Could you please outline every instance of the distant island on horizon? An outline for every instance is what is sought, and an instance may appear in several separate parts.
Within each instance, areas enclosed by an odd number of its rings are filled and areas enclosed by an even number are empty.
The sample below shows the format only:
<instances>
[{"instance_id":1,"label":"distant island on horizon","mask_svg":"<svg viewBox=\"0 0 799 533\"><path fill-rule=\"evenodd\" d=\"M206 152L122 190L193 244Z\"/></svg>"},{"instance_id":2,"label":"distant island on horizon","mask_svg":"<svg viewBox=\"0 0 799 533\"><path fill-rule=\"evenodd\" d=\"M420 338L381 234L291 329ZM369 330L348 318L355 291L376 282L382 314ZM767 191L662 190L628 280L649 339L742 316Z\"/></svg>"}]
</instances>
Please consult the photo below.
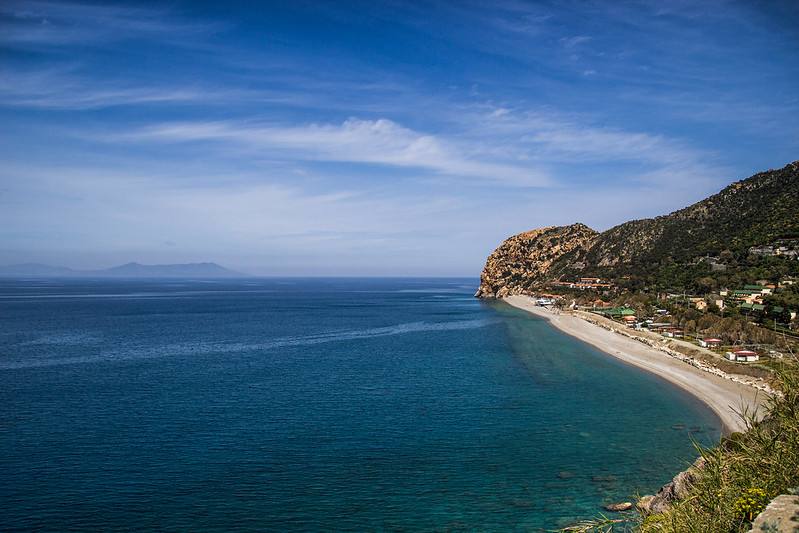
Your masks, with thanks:
<instances>
[{"instance_id":1,"label":"distant island on horizon","mask_svg":"<svg viewBox=\"0 0 799 533\"><path fill-rule=\"evenodd\" d=\"M40 277L44 278L59 277L86 278L221 278L248 277L248 275L221 266L213 262L155 265L145 265L134 262L106 269L92 270L79 270L66 267L54 266L37 263L28 263L4 266L0 266L0 277Z\"/></svg>"}]
</instances>

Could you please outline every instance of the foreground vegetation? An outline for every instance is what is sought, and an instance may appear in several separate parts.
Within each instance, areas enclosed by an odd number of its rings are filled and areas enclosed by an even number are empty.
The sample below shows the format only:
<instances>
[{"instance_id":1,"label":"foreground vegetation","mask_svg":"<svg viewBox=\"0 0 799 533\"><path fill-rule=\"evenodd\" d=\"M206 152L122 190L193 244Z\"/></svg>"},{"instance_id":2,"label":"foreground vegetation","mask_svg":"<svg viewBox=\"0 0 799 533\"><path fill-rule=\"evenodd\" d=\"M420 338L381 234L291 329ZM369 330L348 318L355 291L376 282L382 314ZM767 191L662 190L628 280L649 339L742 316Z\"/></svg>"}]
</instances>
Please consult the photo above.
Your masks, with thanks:
<instances>
[{"instance_id":1,"label":"foreground vegetation","mask_svg":"<svg viewBox=\"0 0 799 533\"><path fill-rule=\"evenodd\" d=\"M782 396L771 399L765 418L757 423L755 413L740 413L750 429L744 433L735 433L723 439L716 448L710 449L697 445L697 449L705 460L705 465L691 484L687 496L675 501L669 510L660 514L649 514L639 509L632 515L615 518L602 517L560 531L566 532L613 532L736 533L748 531L751 522L773 497L799 487L799 367L795 358L786 362L775 373Z\"/></svg>"}]
</instances>

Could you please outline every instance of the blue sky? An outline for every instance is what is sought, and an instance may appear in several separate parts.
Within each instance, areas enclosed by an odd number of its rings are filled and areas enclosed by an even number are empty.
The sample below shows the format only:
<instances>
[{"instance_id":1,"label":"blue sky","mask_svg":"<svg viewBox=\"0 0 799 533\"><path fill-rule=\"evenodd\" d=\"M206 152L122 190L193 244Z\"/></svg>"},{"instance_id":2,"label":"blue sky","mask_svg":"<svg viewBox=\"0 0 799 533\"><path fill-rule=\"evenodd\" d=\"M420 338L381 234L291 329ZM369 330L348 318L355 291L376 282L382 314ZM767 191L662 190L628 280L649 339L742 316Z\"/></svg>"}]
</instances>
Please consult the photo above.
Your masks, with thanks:
<instances>
[{"instance_id":1,"label":"blue sky","mask_svg":"<svg viewBox=\"0 0 799 533\"><path fill-rule=\"evenodd\" d=\"M600 231L631 219L662 215L700 200L736 180L799 160L799 2L532 1L208 2L193 1L97 3L5 0L0 8L0 264L37 262L81 268L102 268L132 261L153 264L212 261L256 275L478 275L487 255L508 236L533 228L582 222Z\"/></svg>"}]
</instances>

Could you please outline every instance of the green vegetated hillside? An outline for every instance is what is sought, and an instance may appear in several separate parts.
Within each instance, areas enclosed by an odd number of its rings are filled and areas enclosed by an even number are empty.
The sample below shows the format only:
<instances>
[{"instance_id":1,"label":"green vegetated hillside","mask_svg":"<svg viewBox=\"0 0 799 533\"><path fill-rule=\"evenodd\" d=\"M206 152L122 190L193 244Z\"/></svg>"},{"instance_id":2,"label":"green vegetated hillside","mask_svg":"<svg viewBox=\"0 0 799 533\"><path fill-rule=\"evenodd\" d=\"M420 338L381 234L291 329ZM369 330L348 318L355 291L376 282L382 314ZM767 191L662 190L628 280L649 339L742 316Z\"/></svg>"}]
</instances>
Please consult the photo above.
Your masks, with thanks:
<instances>
[{"instance_id":1,"label":"green vegetated hillside","mask_svg":"<svg viewBox=\"0 0 799 533\"><path fill-rule=\"evenodd\" d=\"M731 250L735 255L747 253L750 247L769 244L777 239L799 237L799 161L781 169L759 173L745 180L733 183L717 194L690 206L662 217L628 222L603 232L592 247L584 253L584 259L589 265L631 267L669 262L686 263L703 256L718 256L723 250Z\"/></svg>"},{"instance_id":2,"label":"green vegetated hillside","mask_svg":"<svg viewBox=\"0 0 799 533\"><path fill-rule=\"evenodd\" d=\"M720 192L695 204L667 215L649 219L630 221L598 234L581 224L563 227L560 233L573 234L580 241L574 245L568 240L558 241L560 253L548 258L544 269L539 262L540 250L546 243L538 242L537 237L546 237L558 228L549 228L543 233L528 232L509 238L490 256L483 273L478 297L520 293L525 290L540 288L548 281L591 276L609 280L623 280L624 285L631 288L668 284L669 268L675 265L690 266L692 282L713 270L712 265L745 261L752 247L771 245L781 239L799 239L799 160L779 170L769 170L732 184Z\"/></svg>"}]
</instances>

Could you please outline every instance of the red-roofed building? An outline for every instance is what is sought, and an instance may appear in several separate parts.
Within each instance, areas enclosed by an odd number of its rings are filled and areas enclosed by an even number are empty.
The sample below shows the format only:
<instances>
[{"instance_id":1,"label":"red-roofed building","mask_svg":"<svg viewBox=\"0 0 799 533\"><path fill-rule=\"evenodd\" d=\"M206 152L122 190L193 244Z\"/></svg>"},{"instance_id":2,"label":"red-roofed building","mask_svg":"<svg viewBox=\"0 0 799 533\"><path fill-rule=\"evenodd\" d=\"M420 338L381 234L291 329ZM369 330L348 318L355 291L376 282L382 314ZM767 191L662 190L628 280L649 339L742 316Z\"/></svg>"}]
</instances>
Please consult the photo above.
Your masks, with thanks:
<instances>
[{"instance_id":1,"label":"red-roofed building","mask_svg":"<svg viewBox=\"0 0 799 533\"><path fill-rule=\"evenodd\" d=\"M759 357L756 352L749 350L740 349L738 350L733 350L726 353L726 358L733 361L737 361L752 362L759 360Z\"/></svg>"},{"instance_id":2,"label":"red-roofed building","mask_svg":"<svg viewBox=\"0 0 799 533\"><path fill-rule=\"evenodd\" d=\"M716 348L720 346L724 342L720 339L714 338L706 338L699 341L700 346L708 348Z\"/></svg>"},{"instance_id":3,"label":"red-roofed building","mask_svg":"<svg viewBox=\"0 0 799 533\"><path fill-rule=\"evenodd\" d=\"M638 320L634 315L628 315L621 318L624 324L631 328L635 328L637 324Z\"/></svg>"}]
</instances>

